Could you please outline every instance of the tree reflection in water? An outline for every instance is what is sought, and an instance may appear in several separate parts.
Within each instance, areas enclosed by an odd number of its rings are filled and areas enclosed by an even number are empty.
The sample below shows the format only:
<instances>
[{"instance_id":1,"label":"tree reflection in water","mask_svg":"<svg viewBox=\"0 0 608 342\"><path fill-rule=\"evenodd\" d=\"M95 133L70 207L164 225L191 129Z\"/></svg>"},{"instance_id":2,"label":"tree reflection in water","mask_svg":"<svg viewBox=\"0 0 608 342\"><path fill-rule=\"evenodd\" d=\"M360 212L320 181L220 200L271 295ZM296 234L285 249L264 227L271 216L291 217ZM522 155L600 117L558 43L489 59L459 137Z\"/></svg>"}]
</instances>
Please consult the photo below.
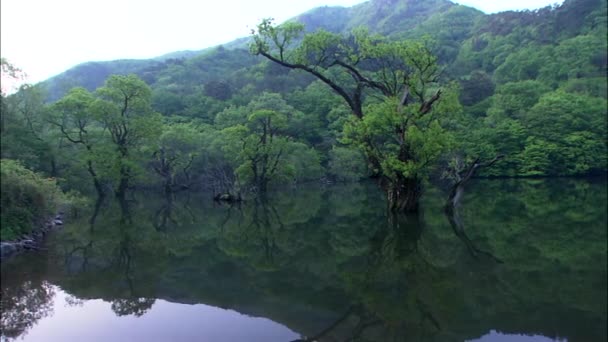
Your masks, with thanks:
<instances>
[{"instance_id":1,"label":"tree reflection in water","mask_svg":"<svg viewBox=\"0 0 608 342\"><path fill-rule=\"evenodd\" d=\"M45 272L39 268L45 266L37 261L32 261L32 264L24 263L19 263L15 266L19 267L21 271L19 274L12 274L8 275L3 272L2 276L0 298L0 310L1 314L0 323L0 332L2 337L9 339L16 338L23 335L41 319L53 314L53 300L55 293L53 286L48 282L43 279Z\"/></svg>"},{"instance_id":2,"label":"tree reflection in water","mask_svg":"<svg viewBox=\"0 0 608 342\"><path fill-rule=\"evenodd\" d=\"M114 312L119 316L132 315L139 317L146 313L152 306L155 302L155 299L143 298L135 298L133 299L117 299L112 302L111 307Z\"/></svg>"},{"instance_id":3,"label":"tree reflection in water","mask_svg":"<svg viewBox=\"0 0 608 342\"><path fill-rule=\"evenodd\" d=\"M391 215L386 212L382 195L372 186L358 184L322 189L310 188L272 194L268 201L249 199L239 207L218 206L205 197L165 198L142 194L129 203L110 202L97 213L94 229L87 229L87 222L70 224L52 238L49 280L82 300L98 298L110 302L116 315L144 315L157 299L190 304L200 303L233 309L245 314L267 317L303 334L302 341L404 341L437 341L474 339L492 330L507 332L565 336L570 341L605 341L606 313L606 213L596 204L606 202L606 195L589 182L562 182L557 189L542 182L493 182L480 183L483 192L471 187L458 211L443 212L444 196L431 193L424 199L422 212L416 216ZM564 197L567 192L569 206L551 199Z\"/></svg>"}]
</instances>

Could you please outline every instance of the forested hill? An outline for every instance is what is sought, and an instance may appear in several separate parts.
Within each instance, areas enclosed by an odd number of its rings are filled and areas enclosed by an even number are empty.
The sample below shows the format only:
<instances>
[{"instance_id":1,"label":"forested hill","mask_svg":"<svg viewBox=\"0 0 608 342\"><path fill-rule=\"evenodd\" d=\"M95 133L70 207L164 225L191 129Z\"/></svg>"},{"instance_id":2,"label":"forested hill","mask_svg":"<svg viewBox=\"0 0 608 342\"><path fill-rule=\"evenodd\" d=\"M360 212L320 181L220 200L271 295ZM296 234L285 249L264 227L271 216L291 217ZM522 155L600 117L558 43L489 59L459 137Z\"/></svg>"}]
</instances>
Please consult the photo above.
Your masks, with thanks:
<instances>
[{"instance_id":1,"label":"forested hill","mask_svg":"<svg viewBox=\"0 0 608 342\"><path fill-rule=\"evenodd\" d=\"M70 187L81 188L89 184L88 172L107 186L117 186L116 165L105 165L114 150L111 144L122 140L108 136L111 123L95 102L117 105L114 96L121 85L144 89L142 106L151 104L150 119L125 123L135 129L146 129L126 146L133 149L115 159L126 170L139 170L121 174L132 182L150 183L162 178L171 188L185 182L192 184L233 184L238 179L240 186L297 182L328 177L340 180L356 180L383 169L404 174L438 175L450 165L503 155L504 159L491 168L482 170L483 176L567 176L606 173L607 9L606 0L565 0L562 5L527 11L488 14L444 0L373 0L350 8L318 7L295 18L310 32L321 28L336 34L306 36L316 39L346 39L361 26L389 40L375 40L374 53L383 53L381 47L412 49L422 45L436 57L439 67L428 94L439 88L445 90L437 106L423 132L408 132L417 159L416 164L388 158L373 166L370 149L360 148L367 141L356 134L376 135L383 158L395 154L393 118L382 117L391 111L379 110L378 93L368 92L361 97L368 122L359 126L350 119L351 109L331 88L306 72L285 67L249 52L250 36L199 52L176 52L154 59L86 63L2 100L2 158L18 159L28 168L79 184ZM261 150L254 145L269 128L278 135L272 144ZM92 94L79 89L49 107L44 103L62 98L72 87L83 86L90 92L102 86L106 86ZM383 76L371 65L361 65L361 71L371 77ZM81 142L69 133L79 131L92 135ZM138 78L108 79L111 74L133 74ZM77 105L90 109L85 118L78 117ZM262 154L265 165L251 166ZM327 75L339 81L341 76L325 69ZM68 124L90 125L66 130ZM378 130L356 131L377 124ZM307 47L321 42L310 40Z\"/></svg>"},{"instance_id":2,"label":"forested hill","mask_svg":"<svg viewBox=\"0 0 608 342\"><path fill-rule=\"evenodd\" d=\"M326 6L313 9L292 19L304 24L308 32L322 29L337 33L347 33L354 28L362 26L367 27L372 32L377 33L396 39L419 37L429 34L433 36L442 36L450 43L442 47L442 51L448 49L454 54L460 44L471 35L470 29L479 17L483 16L482 12L472 8L455 4L448 0L373 0L351 7ZM44 82L48 93L48 99L53 101L61 97L73 86L83 86L91 91L102 85L104 80L111 74L124 74L135 73L155 88L167 86L162 81L167 77L176 78L184 75L172 75L179 68L174 65L186 66L187 73L194 72L196 78L193 83L198 85L226 76L225 70L213 65L228 56L223 54L214 54L214 48L209 48L199 51L178 51L155 58L144 60L122 60L102 62L88 62L77 66ZM226 43L221 47L230 50L248 50L249 38L245 37ZM227 71L236 71L244 66L240 63L226 65ZM235 56L229 56L229 60L236 62L241 61L241 51L234 51ZM246 66L251 66L260 62L260 59L246 59ZM210 73L200 74L204 69L212 69Z\"/></svg>"},{"instance_id":3,"label":"forested hill","mask_svg":"<svg viewBox=\"0 0 608 342\"><path fill-rule=\"evenodd\" d=\"M566 58L593 63L601 71L605 66L604 39L600 36L606 25L606 2L601 0L567 0L559 7L547 7L533 11L511 11L488 15L470 7L455 4L448 0L373 0L349 8L341 7L319 7L293 18L304 24L309 32L322 29L337 33L349 33L353 28L364 26L372 32L381 34L394 39L408 39L429 36L436 40L435 52L446 67L446 72L453 78L470 76L483 77L474 71L483 71L499 84L514 80L538 78L541 67L545 66L545 74L555 71L547 68L539 54L550 56L563 52L552 49L565 41ZM242 71L263 62L258 58L242 58L251 39L241 38L217 48L209 48L199 51L178 51L148 60L122 60L102 62L86 62L44 82L48 100L57 100L74 86L82 86L92 91L99 87L109 75L135 73L154 88L165 88L175 82L184 87L200 86L216 80L226 80ZM595 49L595 56L580 55L594 51L578 51L576 44L588 45L587 50ZM551 62L555 68L565 69L568 60ZM559 70L557 77L563 80L570 71ZM231 88L236 89L241 85L232 80ZM594 31L598 33L594 38L588 35ZM584 36L572 41L566 41L580 35ZM224 53L223 48L229 49L231 53ZM513 71L512 64L519 64ZM538 52L539 47L548 48Z\"/></svg>"}]
</instances>

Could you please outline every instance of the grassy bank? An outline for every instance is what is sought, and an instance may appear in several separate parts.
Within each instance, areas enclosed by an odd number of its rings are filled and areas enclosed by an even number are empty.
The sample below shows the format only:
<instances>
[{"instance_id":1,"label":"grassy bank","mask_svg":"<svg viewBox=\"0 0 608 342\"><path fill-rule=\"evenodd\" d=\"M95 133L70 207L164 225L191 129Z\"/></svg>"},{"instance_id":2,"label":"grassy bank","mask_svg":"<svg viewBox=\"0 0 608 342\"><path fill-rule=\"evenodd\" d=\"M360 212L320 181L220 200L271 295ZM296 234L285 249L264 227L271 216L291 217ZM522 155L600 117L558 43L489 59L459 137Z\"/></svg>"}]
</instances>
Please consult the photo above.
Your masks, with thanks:
<instances>
[{"instance_id":1,"label":"grassy bank","mask_svg":"<svg viewBox=\"0 0 608 342\"><path fill-rule=\"evenodd\" d=\"M54 214L60 206L68 204L69 200L57 185L55 179L45 177L22 166L17 160L1 159L0 164L0 182L1 186L0 213L0 241L11 240L30 233L37 227L42 225L44 221Z\"/></svg>"}]
</instances>

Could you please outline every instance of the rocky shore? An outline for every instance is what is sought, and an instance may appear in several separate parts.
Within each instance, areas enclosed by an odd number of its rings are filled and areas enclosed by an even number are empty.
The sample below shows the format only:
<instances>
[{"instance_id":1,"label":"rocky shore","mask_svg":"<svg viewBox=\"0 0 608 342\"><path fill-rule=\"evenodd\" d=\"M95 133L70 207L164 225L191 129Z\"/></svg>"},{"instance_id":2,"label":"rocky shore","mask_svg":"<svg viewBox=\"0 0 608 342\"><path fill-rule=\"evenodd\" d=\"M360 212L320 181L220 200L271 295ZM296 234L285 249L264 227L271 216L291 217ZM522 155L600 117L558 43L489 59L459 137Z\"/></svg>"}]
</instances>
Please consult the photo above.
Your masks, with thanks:
<instances>
[{"instance_id":1,"label":"rocky shore","mask_svg":"<svg viewBox=\"0 0 608 342\"><path fill-rule=\"evenodd\" d=\"M40 227L32 232L31 234L22 236L19 239L11 241L4 241L0 242L0 260L4 260L21 252L31 250L40 250L46 234L57 227L63 225L63 212L59 212L54 218L48 220Z\"/></svg>"}]
</instances>

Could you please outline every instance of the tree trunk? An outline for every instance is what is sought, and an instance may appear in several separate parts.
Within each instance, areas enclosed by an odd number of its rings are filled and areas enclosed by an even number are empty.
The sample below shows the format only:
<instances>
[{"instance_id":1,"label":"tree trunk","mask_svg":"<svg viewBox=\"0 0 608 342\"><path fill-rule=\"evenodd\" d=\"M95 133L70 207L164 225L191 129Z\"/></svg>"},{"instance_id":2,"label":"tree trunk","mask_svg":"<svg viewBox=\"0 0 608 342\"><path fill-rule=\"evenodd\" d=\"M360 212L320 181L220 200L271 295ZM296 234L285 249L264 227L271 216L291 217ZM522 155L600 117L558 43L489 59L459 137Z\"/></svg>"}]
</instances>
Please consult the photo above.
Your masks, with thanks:
<instances>
[{"instance_id":1,"label":"tree trunk","mask_svg":"<svg viewBox=\"0 0 608 342\"><path fill-rule=\"evenodd\" d=\"M505 157L502 155L498 155L493 159L489 162L485 163L481 163L479 158L472 162L468 168L461 172L456 172L457 181L452 187L446 205L447 210L452 210L452 211L460 205L460 202L464 193L465 186L471 179L475 174L478 169L484 167L490 167L498 161Z\"/></svg>"},{"instance_id":2,"label":"tree trunk","mask_svg":"<svg viewBox=\"0 0 608 342\"><path fill-rule=\"evenodd\" d=\"M394 212L411 213L416 213L419 209L419 203L422 192L422 183L420 179L416 178L400 178L395 181L385 181L381 185L387 196L387 201L389 209Z\"/></svg>"},{"instance_id":3,"label":"tree trunk","mask_svg":"<svg viewBox=\"0 0 608 342\"><path fill-rule=\"evenodd\" d=\"M167 177L165 180L164 189L165 194L171 194L173 191L173 182L171 177Z\"/></svg>"},{"instance_id":4,"label":"tree trunk","mask_svg":"<svg viewBox=\"0 0 608 342\"><path fill-rule=\"evenodd\" d=\"M97 178L94 178L94 185L98 195L98 198L103 198L105 195L102 184L101 183Z\"/></svg>"},{"instance_id":5,"label":"tree trunk","mask_svg":"<svg viewBox=\"0 0 608 342\"><path fill-rule=\"evenodd\" d=\"M57 177L57 169L56 160L54 156L52 156L50 161L51 167L50 176L53 177Z\"/></svg>"},{"instance_id":6,"label":"tree trunk","mask_svg":"<svg viewBox=\"0 0 608 342\"><path fill-rule=\"evenodd\" d=\"M128 188L129 178L128 176L123 175L120 180L119 184L115 193L118 198L123 199L125 198L126 192Z\"/></svg>"},{"instance_id":7,"label":"tree trunk","mask_svg":"<svg viewBox=\"0 0 608 342\"><path fill-rule=\"evenodd\" d=\"M259 193L264 194L268 193L267 192L268 179L262 178L258 180L258 189Z\"/></svg>"},{"instance_id":8,"label":"tree trunk","mask_svg":"<svg viewBox=\"0 0 608 342\"><path fill-rule=\"evenodd\" d=\"M104 195L103 187L93 167L92 161L88 159L87 163L87 167L88 171L92 177L93 179L94 186L97 192L98 196L98 198L103 198L105 194Z\"/></svg>"}]
</instances>

